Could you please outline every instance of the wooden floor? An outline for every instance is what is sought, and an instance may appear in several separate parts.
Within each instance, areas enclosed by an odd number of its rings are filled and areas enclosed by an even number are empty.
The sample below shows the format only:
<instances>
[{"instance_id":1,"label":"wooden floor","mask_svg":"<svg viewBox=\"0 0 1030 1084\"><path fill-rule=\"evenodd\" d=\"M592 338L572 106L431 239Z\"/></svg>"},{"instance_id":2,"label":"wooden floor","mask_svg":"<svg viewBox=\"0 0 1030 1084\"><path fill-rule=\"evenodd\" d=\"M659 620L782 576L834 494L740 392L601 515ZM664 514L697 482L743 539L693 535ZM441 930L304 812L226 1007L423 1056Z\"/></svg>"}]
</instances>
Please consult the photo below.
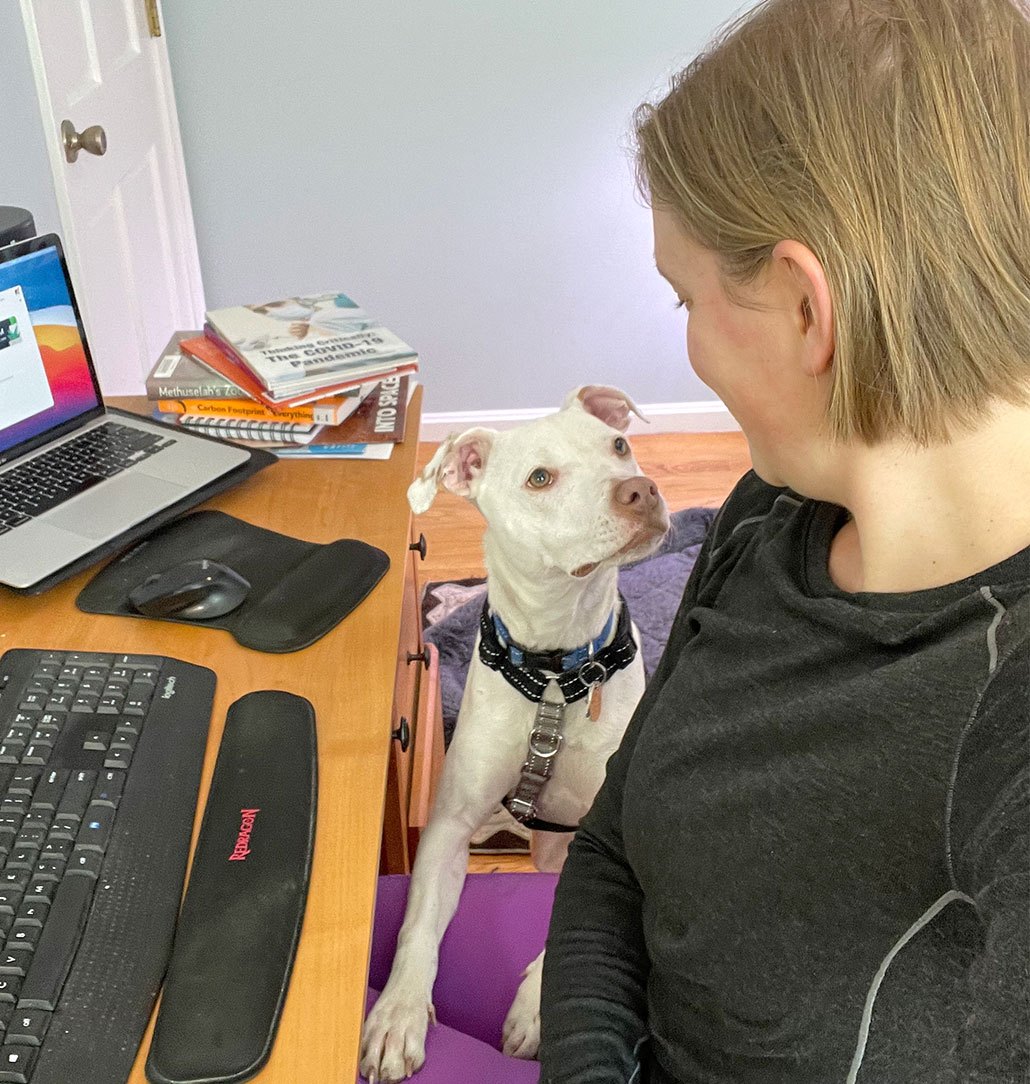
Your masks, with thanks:
<instances>
[{"instance_id":1,"label":"wooden floor","mask_svg":"<svg viewBox=\"0 0 1030 1084\"><path fill-rule=\"evenodd\" d=\"M655 481L671 511L700 506L718 506L750 465L749 451L742 432L725 433L636 435L630 440L641 470ZM441 490L429 511L415 518L414 529L423 533L427 540L427 557L420 565L421 583L486 575L482 563L481 540L484 525L481 515L463 499ZM520 855L471 855L469 872L525 871L534 869L528 857ZM430 460L438 445L434 443L421 443L417 463L419 471Z\"/></svg>"}]
</instances>

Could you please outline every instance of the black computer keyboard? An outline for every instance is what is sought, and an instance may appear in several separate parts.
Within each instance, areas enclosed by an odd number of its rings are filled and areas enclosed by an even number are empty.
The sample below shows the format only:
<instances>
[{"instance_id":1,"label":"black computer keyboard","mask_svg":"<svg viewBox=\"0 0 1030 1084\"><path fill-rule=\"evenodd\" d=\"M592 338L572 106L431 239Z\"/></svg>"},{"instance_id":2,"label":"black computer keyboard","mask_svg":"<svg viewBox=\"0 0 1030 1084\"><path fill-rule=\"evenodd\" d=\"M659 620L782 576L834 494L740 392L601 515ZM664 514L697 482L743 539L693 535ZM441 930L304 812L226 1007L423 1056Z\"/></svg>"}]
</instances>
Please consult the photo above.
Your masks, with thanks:
<instances>
[{"instance_id":1,"label":"black computer keyboard","mask_svg":"<svg viewBox=\"0 0 1030 1084\"><path fill-rule=\"evenodd\" d=\"M17 649L0 656L0 1066L0 1081L9 1084L120 1084L127 1079L167 964L182 890L215 685L212 671L165 657Z\"/></svg>"},{"instance_id":2,"label":"black computer keyboard","mask_svg":"<svg viewBox=\"0 0 1030 1084\"><path fill-rule=\"evenodd\" d=\"M0 534L25 522L175 443L175 438L114 422L106 422L0 475Z\"/></svg>"}]
</instances>

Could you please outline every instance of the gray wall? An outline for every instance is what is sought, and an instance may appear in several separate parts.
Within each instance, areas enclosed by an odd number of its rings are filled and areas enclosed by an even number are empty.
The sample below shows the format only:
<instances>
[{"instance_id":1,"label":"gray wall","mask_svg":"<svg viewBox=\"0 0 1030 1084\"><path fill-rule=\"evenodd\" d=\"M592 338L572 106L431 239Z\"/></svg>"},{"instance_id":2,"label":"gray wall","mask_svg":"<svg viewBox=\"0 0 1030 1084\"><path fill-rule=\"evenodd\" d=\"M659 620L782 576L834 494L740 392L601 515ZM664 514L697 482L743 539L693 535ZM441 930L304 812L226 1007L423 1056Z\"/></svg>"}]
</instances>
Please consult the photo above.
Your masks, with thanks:
<instances>
[{"instance_id":1,"label":"gray wall","mask_svg":"<svg viewBox=\"0 0 1030 1084\"><path fill-rule=\"evenodd\" d=\"M165 2L164 17L209 308L338 288L351 293L422 353L427 412L554 406L571 386L586 382L620 383L641 403L711 402L714 396L693 375L683 353L683 315L653 267L649 212L636 195L628 146L632 109L656 92L740 6L740 0L352 0L316 0L289 10L278 0ZM18 4L1 0L0 108L7 150L0 158L0 201L32 209L39 230L61 229Z\"/></svg>"},{"instance_id":2,"label":"gray wall","mask_svg":"<svg viewBox=\"0 0 1030 1084\"><path fill-rule=\"evenodd\" d=\"M627 145L633 107L661 88L739 6L739 0L402 0L319 0L288 9L278 0L251 0L249 4L165 2L166 27L209 308L301 292L340 289L350 293L422 353L427 412L554 406L568 388L583 382L617 382L643 404L713 400L684 360L683 314L672 310L673 293L654 271L649 212L636 197Z\"/></svg>"},{"instance_id":3,"label":"gray wall","mask_svg":"<svg viewBox=\"0 0 1030 1084\"><path fill-rule=\"evenodd\" d=\"M4 150L0 157L0 204L23 207L32 212L38 232L61 231L59 215L25 35L18 2L0 0L0 52L2 56L0 67L0 119L2 123Z\"/></svg>"}]
</instances>

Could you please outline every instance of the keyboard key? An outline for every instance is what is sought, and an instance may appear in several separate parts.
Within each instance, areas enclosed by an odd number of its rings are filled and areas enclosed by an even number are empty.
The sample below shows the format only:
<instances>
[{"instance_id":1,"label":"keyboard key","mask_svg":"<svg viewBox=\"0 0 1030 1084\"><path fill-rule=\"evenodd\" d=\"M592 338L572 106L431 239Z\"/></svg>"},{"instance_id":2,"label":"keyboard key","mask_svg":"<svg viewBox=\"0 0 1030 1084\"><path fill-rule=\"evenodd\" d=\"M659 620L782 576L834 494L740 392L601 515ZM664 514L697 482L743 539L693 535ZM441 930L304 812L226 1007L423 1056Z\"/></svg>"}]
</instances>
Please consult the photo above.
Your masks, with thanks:
<instances>
[{"instance_id":1,"label":"keyboard key","mask_svg":"<svg viewBox=\"0 0 1030 1084\"><path fill-rule=\"evenodd\" d=\"M23 848L17 848L11 852L6 861L5 868L12 870L24 870L31 871L35 866L39 853L37 849L21 847Z\"/></svg>"},{"instance_id":2,"label":"keyboard key","mask_svg":"<svg viewBox=\"0 0 1030 1084\"><path fill-rule=\"evenodd\" d=\"M31 961L31 965L21 991L20 1007L52 1010L56 1008L58 999L84 928L93 892L93 881L86 877L69 877L60 886L56 894L41 938ZM4 971L3 959L16 950L5 950L0 956L0 974Z\"/></svg>"},{"instance_id":3,"label":"keyboard key","mask_svg":"<svg viewBox=\"0 0 1030 1084\"><path fill-rule=\"evenodd\" d=\"M90 805L82 822L76 841L75 848L76 853L83 848L103 853L106 849L109 841L113 826L115 810L109 806Z\"/></svg>"},{"instance_id":4,"label":"keyboard key","mask_svg":"<svg viewBox=\"0 0 1030 1084\"><path fill-rule=\"evenodd\" d=\"M49 905L45 904L23 904L19 909L15 917L15 923L23 925L30 925L42 928L49 910Z\"/></svg>"},{"instance_id":5,"label":"keyboard key","mask_svg":"<svg viewBox=\"0 0 1030 1084\"><path fill-rule=\"evenodd\" d=\"M87 769L73 772L57 810L58 818L62 815L74 816L76 820L81 819L82 814L88 806L96 780L96 773Z\"/></svg>"},{"instance_id":6,"label":"keyboard key","mask_svg":"<svg viewBox=\"0 0 1030 1084\"><path fill-rule=\"evenodd\" d=\"M100 653L82 652L70 652L65 655L65 665L76 665L84 667L92 667L99 666L110 667L115 658L112 655Z\"/></svg>"},{"instance_id":7,"label":"keyboard key","mask_svg":"<svg viewBox=\"0 0 1030 1084\"><path fill-rule=\"evenodd\" d=\"M0 1047L0 1084L28 1084L39 1055L40 1050L38 1046L18 1045L11 1044Z\"/></svg>"},{"instance_id":8,"label":"keyboard key","mask_svg":"<svg viewBox=\"0 0 1030 1084\"><path fill-rule=\"evenodd\" d=\"M16 838L14 845L15 849L28 847L40 850L46 841L46 829L44 825L28 823L23 825Z\"/></svg>"},{"instance_id":9,"label":"keyboard key","mask_svg":"<svg viewBox=\"0 0 1030 1084\"><path fill-rule=\"evenodd\" d=\"M22 947L5 947L0 953L0 974L13 975L24 978L27 973L33 955L32 950Z\"/></svg>"},{"instance_id":10,"label":"keyboard key","mask_svg":"<svg viewBox=\"0 0 1030 1084\"><path fill-rule=\"evenodd\" d=\"M56 888L56 881L36 878L29 883L24 895L24 903L45 903L49 905L53 899Z\"/></svg>"},{"instance_id":11,"label":"keyboard key","mask_svg":"<svg viewBox=\"0 0 1030 1084\"><path fill-rule=\"evenodd\" d=\"M73 849L74 839L56 837L51 833L46 839L42 847L41 858L59 858L66 862Z\"/></svg>"},{"instance_id":12,"label":"keyboard key","mask_svg":"<svg viewBox=\"0 0 1030 1084\"><path fill-rule=\"evenodd\" d=\"M132 731L119 727L115 732L111 739L110 748L113 751L125 749L131 753L135 748L138 739L138 735Z\"/></svg>"},{"instance_id":13,"label":"keyboard key","mask_svg":"<svg viewBox=\"0 0 1030 1084\"><path fill-rule=\"evenodd\" d=\"M26 948L34 951L42 931L42 927L37 925L19 924L16 919L14 926L9 935L7 947L14 948Z\"/></svg>"},{"instance_id":14,"label":"keyboard key","mask_svg":"<svg viewBox=\"0 0 1030 1084\"><path fill-rule=\"evenodd\" d=\"M146 668L159 671L164 662L164 658L157 656L135 655L119 655L115 657L115 665L127 667L134 669L141 668Z\"/></svg>"},{"instance_id":15,"label":"keyboard key","mask_svg":"<svg viewBox=\"0 0 1030 1084\"><path fill-rule=\"evenodd\" d=\"M45 808L56 811L64 792L68 780L69 772L65 769L54 769L44 774L36 786L32 794L31 807L39 809ZM22 772L27 772L31 769L21 769Z\"/></svg>"},{"instance_id":16,"label":"keyboard key","mask_svg":"<svg viewBox=\"0 0 1030 1084\"><path fill-rule=\"evenodd\" d=\"M39 1047L49 1026L52 1014L44 1010L32 1009L17 1009L7 1027L6 1039L8 1043Z\"/></svg>"},{"instance_id":17,"label":"keyboard key","mask_svg":"<svg viewBox=\"0 0 1030 1084\"><path fill-rule=\"evenodd\" d=\"M82 878L94 881L98 878L103 860L103 855L93 850L82 849L77 846L67 864L65 873L66 879Z\"/></svg>"},{"instance_id":18,"label":"keyboard key","mask_svg":"<svg viewBox=\"0 0 1030 1084\"><path fill-rule=\"evenodd\" d=\"M108 769L100 773L91 800L91 805L110 805L113 809L117 806L123 790L125 781L125 775L123 771Z\"/></svg>"},{"instance_id":19,"label":"keyboard key","mask_svg":"<svg viewBox=\"0 0 1030 1084\"><path fill-rule=\"evenodd\" d=\"M33 876L40 881L45 880L60 881L65 871L67 864L63 858L55 857L47 857L39 860L33 868Z\"/></svg>"}]
</instances>

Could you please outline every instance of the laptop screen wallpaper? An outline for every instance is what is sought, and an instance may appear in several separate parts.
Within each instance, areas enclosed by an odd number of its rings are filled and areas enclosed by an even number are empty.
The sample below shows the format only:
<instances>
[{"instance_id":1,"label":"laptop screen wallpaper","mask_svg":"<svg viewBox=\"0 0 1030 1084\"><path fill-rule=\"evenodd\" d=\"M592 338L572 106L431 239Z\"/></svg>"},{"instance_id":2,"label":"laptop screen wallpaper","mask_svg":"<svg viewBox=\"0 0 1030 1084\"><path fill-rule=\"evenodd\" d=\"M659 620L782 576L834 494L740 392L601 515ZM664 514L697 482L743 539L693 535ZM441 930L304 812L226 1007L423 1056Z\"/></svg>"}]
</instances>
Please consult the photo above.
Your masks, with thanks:
<instances>
[{"instance_id":1,"label":"laptop screen wallpaper","mask_svg":"<svg viewBox=\"0 0 1030 1084\"><path fill-rule=\"evenodd\" d=\"M50 247L0 264L0 452L42 433L99 405L57 248Z\"/></svg>"}]
</instances>

